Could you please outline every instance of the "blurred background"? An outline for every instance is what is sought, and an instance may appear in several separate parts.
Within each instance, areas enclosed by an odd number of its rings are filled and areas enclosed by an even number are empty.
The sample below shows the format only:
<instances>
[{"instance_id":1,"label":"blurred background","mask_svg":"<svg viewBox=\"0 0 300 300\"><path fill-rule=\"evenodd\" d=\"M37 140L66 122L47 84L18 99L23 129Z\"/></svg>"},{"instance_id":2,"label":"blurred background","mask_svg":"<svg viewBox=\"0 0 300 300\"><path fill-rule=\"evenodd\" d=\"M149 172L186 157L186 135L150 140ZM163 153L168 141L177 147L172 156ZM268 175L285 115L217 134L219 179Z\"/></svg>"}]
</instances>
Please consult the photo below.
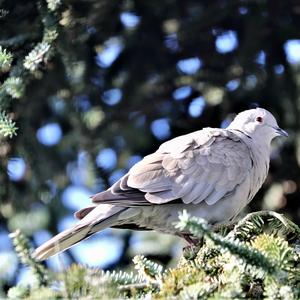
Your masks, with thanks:
<instances>
[{"instance_id":1,"label":"blurred background","mask_svg":"<svg viewBox=\"0 0 300 300\"><path fill-rule=\"evenodd\" d=\"M19 228L31 239L35 247L60 231L74 224L73 212L91 203L89 196L107 188L127 172L129 168L144 156L156 150L161 143L173 137L206 127L226 127L236 113L257 105L270 110L276 117L280 126L289 132L289 138L275 141L271 159L270 173L263 187L244 213L262 209L274 210L285 214L300 225L300 121L300 1L209 0L193 1L167 0L163 1L113 0L54 0L40 1L0 0L0 45L12 54L11 65L0 72L0 106L7 111L18 127L17 135L10 139L1 137L0 152L0 284L4 290L19 281L30 282L31 278L27 269L20 265L7 234ZM181 253L182 243L176 238L151 232L147 233L108 229L65 252L60 259L51 259L45 263L54 270L78 262L107 269L126 268L135 254L139 253L158 260L165 264L172 264ZM20 79L12 82L11 77Z\"/></svg>"}]
</instances>

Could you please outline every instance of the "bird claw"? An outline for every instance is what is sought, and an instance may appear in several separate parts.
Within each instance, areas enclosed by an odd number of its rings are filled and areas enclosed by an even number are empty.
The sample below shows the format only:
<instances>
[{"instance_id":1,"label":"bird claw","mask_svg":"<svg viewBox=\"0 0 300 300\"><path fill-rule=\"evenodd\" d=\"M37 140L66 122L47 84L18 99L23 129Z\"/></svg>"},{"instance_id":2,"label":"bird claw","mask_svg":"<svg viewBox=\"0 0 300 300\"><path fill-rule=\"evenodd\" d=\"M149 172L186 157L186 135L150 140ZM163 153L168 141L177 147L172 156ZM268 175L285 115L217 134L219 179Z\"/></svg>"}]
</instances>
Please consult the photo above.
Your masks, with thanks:
<instances>
[{"instance_id":1,"label":"bird claw","mask_svg":"<svg viewBox=\"0 0 300 300\"><path fill-rule=\"evenodd\" d=\"M183 256L188 260L194 260L196 257L203 243L202 244L202 239L198 239L188 234L182 234L182 237L187 241L189 245L188 245L183 248Z\"/></svg>"},{"instance_id":2,"label":"bird claw","mask_svg":"<svg viewBox=\"0 0 300 300\"><path fill-rule=\"evenodd\" d=\"M194 260L196 258L199 251L201 247L199 245L195 246L197 245L189 245L183 248L183 255L186 260Z\"/></svg>"}]
</instances>

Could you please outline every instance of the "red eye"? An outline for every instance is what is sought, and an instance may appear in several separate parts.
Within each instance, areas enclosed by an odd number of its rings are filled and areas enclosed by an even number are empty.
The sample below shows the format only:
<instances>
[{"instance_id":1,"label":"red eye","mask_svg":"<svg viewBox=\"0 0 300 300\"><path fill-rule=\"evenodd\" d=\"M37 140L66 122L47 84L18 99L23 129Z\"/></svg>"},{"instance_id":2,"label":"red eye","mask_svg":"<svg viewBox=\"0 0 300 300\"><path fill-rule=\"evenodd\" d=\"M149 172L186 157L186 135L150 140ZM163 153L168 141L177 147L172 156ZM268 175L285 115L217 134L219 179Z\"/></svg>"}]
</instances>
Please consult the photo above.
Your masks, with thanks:
<instances>
[{"instance_id":1,"label":"red eye","mask_svg":"<svg viewBox=\"0 0 300 300\"><path fill-rule=\"evenodd\" d=\"M263 118L261 117L257 117L256 120L257 122L262 123L263 122Z\"/></svg>"}]
</instances>

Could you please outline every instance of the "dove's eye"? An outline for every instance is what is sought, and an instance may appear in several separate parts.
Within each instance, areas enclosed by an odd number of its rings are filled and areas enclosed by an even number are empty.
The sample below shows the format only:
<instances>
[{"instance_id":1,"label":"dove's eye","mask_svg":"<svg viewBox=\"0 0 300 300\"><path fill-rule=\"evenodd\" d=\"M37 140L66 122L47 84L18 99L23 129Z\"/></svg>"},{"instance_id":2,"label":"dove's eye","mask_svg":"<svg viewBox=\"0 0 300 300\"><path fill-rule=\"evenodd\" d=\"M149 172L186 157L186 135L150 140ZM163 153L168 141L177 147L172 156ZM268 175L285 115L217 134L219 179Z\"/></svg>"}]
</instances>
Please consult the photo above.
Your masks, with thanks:
<instances>
[{"instance_id":1,"label":"dove's eye","mask_svg":"<svg viewBox=\"0 0 300 300\"><path fill-rule=\"evenodd\" d=\"M257 122L262 123L263 122L263 118L261 117L257 117L256 120Z\"/></svg>"}]
</instances>

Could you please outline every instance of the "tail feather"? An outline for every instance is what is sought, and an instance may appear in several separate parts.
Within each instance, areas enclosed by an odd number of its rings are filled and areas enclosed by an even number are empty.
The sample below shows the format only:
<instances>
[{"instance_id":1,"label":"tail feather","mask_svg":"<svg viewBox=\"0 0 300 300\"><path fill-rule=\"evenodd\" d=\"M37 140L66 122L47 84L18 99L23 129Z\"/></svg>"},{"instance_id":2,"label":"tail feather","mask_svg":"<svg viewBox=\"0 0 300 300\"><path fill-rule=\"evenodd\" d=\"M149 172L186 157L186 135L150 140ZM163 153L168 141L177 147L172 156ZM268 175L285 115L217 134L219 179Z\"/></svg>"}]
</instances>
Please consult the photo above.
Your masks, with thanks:
<instances>
[{"instance_id":1,"label":"tail feather","mask_svg":"<svg viewBox=\"0 0 300 300\"><path fill-rule=\"evenodd\" d=\"M90 229L88 225L84 225L86 226L76 227L76 226L66 230L60 233L36 249L33 254L33 257L38 260L44 260L48 258L69 248L87 237L88 233Z\"/></svg>"},{"instance_id":2,"label":"tail feather","mask_svg":"<svg viewBox=\"0 0 300 300\"><path fill-rule=\"evenodd\" d=\"M38 260L44 260L69 248L99 231L116 224L116 220L121 212L125 210L124 208L120 208L114 207L116 209L112 209L110 214L103 217L103 212L100 217L96 215L91 213L87 215L80 222L74 226L60 233L36 249L33 254L33 257Z\"/></svg>"},{"instance_id":3,"label":"tail feather","mask_svg":"<svg viewBox=\"0 0 300 300\"><path fill-rule=\"evenodd\" d=\"M97 207L96 206L92 206L90 207L86 207L76 212L75 211L74 217L80 220L84 218L87 215L93 210Z\"/></svg>"}]
</instances>

